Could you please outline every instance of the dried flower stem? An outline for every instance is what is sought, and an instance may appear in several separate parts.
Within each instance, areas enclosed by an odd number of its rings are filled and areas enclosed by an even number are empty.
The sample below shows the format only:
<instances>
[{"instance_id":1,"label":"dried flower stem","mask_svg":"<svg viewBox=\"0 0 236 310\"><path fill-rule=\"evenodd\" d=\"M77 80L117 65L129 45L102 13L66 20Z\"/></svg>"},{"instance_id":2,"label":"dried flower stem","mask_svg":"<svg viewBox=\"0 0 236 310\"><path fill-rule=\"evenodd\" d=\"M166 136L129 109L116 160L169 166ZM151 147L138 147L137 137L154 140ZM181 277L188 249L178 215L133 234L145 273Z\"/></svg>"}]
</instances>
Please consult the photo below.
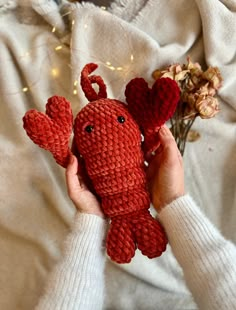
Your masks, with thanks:
<instances>
[{"instance_id":1,"label":"dried flower stem","mask_svg":"<svg viewBox=\"0 0 236 310\"><path fill-rule=\"evenodd\" d=\"M178 147L182 156L183 156L185 148L187 137L188 134L196 118L196 115L194 118L190 119L184 119L183 114L183 110L181 106L181 104L180 103L173 117L170 119L171 127L170 129L176 141Z\"/></svg>"}]
</instances>

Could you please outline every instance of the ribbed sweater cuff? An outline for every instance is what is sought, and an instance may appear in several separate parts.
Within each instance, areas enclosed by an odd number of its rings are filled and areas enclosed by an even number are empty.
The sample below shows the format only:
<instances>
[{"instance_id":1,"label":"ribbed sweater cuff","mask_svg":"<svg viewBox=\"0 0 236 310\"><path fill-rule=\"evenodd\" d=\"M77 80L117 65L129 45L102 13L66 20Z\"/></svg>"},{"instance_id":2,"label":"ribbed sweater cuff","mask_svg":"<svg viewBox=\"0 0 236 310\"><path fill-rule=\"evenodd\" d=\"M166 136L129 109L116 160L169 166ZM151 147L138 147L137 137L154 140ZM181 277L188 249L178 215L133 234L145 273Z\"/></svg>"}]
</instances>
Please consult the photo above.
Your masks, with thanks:
<instances>
[{"instance_id":1,"label":"ribbed sweater cuff","mask_svg":"<svg viewBox=\"0 0 236 310\"><path fill-rule=\"evenodd\" d=\"M235 264L236 258L236 248L231 242L226 240L196 205L190 196L186 195L179 198L168 205L160 212L159 219L165 228L172 250L183 269L187 283L201 309L235 309L231 307L236 304L235 284L236 270Z\"/></svg>"},{"instance_id":2,"label":"ribbed sweater cuff","mask_svg":"<svg viewBox=\"0 0 236 310\"><path fill-rule=\"evenodd\" d=\"M104 219L96 215L87 213L77 212L75 216L74 222L72 226L72 230L73 234L78 233L86 232L86 234L90 234L94 237L98 236L98 239L101 239L101 234L104 235L107 225L107 221Z\"/></svg>"},{"instance_id":3,"label":"ribbed sweater cuff","mask_svg":"<svg viewBox=\"0 0 236 310\"><path fill-rule=\"evenodd\" d=\"M91 214L77 213L73 224L71 233L67 237L64 248L63 258L55 268L49 278L45 294L38 305L37 310L71 310L77 309L96 310L102 308L104 291L104 276L105 254L104 241L107 225L106 220Z\"/></svg>"},{"instance_id":4,"label":"ribbed sweater cuff","mask_svg":"<svg viewBox=\"0 0 236 310\"><path fill-rule=\"evenodd\" d=\"M212 238L215 239L224 241L219 232L205 216L202 212L196 205L192 198L188 195L180 197L162 209L159 215L159 219L165 228L171 244L173 246L182 248L186 248L186 242L188 243L192 251L192 247L197 251L199 246L203 248L212 242ZM212 237L212 233L214 234L214 238Z\"/></svg>"}]
</instances>

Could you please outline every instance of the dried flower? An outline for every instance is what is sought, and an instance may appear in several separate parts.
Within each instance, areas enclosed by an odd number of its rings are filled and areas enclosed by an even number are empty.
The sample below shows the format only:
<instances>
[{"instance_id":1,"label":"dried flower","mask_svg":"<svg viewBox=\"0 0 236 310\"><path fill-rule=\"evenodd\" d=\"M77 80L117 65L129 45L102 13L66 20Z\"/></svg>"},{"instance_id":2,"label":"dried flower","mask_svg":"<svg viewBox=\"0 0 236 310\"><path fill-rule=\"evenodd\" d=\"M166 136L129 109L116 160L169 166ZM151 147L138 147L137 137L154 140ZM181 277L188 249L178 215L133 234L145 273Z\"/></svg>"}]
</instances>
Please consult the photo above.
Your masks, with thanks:
<instances>
[{"instance_id":1,"label":"dried flower","mask_svg":"<svg viewBox=\"0 0 236 310\"><path fill-rule=\"evenodd\" d=\"M186 75L189 72L186 70L182 70L181 66L178 64L168 66L165 70L156 70L153 72L153 76L155 80L156 79L163 77L167 77L172 79L176 81L177 82L184 79Z\"/></svg>"},{"instance_id":2,"label":"dried flower","mask_svg":"<svg viewBox=\"0 0 236 310\"><path fill-rule=\"evenodd\" d=\"M219 111L219 101L215 98L216 92L222 85L222 77L218 68L216 67L209 67L204 73L199 63L193 63L188 56L186 64L181 65L177 63L169 66L162 70L158 69L154 71L153 76L156 80L162 77L169 77L177 82L181 91L181 99L178 105L175 113L171 120L171 129L182 155L183 154L188 133L197 116L199 116L203 119L213 118Z\"/></svg>"},{"instance_id":3,"label":"dried flower","mask_svg":"<svg viewBox=\"0 0 236 310\"><path fill-rule=\"evenodd\" d=\"M187 64L183 64L182 67L185 69L191 70L192 69L197 69L201 70L201 65L198 63L197 62L195 63L192 62L190 57L188 55L187 60Z\"/></svg>"},{"instance_id":4,"label":"dried flower","mask_svg":"<svg viewBox=\"0 0 236 310\"><path fill-rule=\"evenodd\" d=\"M214 117L219 111L219 104L217 99L211 96L206 96L200 95L197 100L195 106L196 110L197 110L199 115L202 119L206 119Z\"/></svg>"},{"instance_id":5,"label":"dried flower","mask_svg":"<svg viewBox=\"0 0 236 310\"><path fill-rule=\"evenodd\" d=\"M210 85L216 90L217 90L221 87L222 83L222 77L218 68L216 67L210 67L203 73L202 78L210 82Z\"/></svg>"}]
</instances>

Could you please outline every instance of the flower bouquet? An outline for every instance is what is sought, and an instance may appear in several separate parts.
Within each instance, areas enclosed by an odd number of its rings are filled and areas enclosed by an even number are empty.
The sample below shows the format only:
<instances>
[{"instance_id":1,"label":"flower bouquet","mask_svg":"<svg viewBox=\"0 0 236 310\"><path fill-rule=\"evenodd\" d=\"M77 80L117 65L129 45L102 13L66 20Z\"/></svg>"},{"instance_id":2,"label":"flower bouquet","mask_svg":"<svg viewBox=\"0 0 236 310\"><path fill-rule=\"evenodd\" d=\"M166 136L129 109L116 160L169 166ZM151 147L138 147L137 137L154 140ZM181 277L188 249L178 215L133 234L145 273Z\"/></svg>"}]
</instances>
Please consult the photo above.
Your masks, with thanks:
<instances>
[{"instance_id":1,"label":"flower bouquet","mask_svg":"<svg viewBox=\"0 0 236 310\"><path fill-rule=\"evenodd\" d=\"M187 60L187 64L179 65L181 64L173 64L162 70L157 69L153 73L154 80L163 77L168 77L174 80L178 83L181 93L181 98L174 115L170 120L171 126L170 130L171 130L182 156L184 153L186 141L195 141L200 135L196 132L190 130L197 116L199 116L203 119L208 119L214 117L219 111L219 102L215 97L217 90L222 86L222 77L218 68L216 67L210 67L204 72L198 62L193 64L188 56Z\"/></svg>"}]
</instances>

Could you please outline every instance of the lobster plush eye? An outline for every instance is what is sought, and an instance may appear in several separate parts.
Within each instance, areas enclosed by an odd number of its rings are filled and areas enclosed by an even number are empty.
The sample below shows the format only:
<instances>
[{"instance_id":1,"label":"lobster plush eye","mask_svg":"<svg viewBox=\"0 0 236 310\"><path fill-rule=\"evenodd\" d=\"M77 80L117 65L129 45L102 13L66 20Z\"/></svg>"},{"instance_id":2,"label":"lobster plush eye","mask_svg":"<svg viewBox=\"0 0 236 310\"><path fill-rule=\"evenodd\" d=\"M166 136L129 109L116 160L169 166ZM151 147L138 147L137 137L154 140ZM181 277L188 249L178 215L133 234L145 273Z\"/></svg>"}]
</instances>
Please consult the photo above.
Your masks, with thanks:
<instances>
[{"instance_id":1,"label":"lobster plush eye","mask_svg":"<svg viewBox=\"0 0 236 310\"><path fill-rule=\"evenodd\" d=\"M117 119L119 123L124 123L125 122L125 118L122 116L118 116Z\"/></svg>"},{"instance_id":2,"label":"lobster plush eye","mask_svg":"<svg viewBox=\"0 0 236 310\"><path fill-rule=\"evenodd\" d=\"M85 127L85 131L89 133L91 133L93 131L94 127L92 125L88 125Z\"/></svg>"}]
</instances>

